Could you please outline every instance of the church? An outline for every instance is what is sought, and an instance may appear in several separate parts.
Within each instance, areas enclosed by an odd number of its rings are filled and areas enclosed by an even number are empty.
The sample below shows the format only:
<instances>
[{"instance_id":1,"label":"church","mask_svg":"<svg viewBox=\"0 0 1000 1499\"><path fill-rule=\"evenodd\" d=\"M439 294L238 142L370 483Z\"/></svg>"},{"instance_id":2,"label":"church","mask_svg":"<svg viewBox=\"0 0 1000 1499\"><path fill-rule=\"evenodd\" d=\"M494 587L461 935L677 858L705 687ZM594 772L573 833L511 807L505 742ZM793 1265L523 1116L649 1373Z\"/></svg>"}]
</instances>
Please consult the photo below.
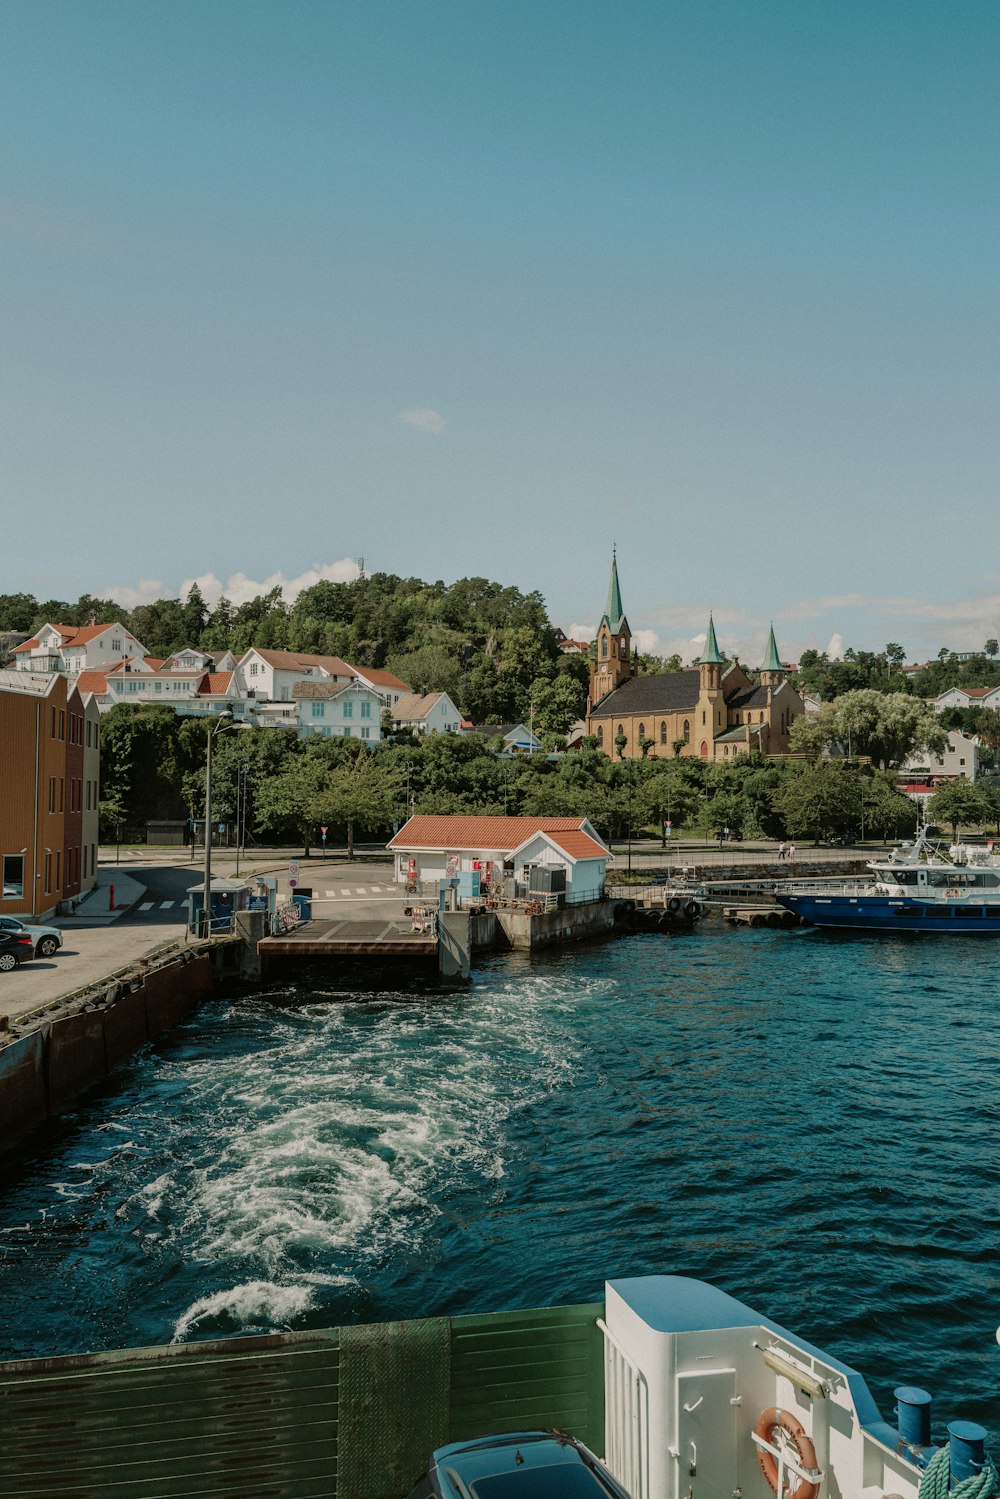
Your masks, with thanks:
<instances>
[{"instance_id":1,"label":"church","mask_svg":"<svg viewBox=\"0 0 1000 1499\"><path fill-rule=\"evenodd\" d=\"M614 555L607 604L591 648L587 732L596 738L599 750L614 758L671 758L677 755L724 761L757 750L774 756L789 753L789 725L805 711L803 701L789 682L779 655L772 626L758 685L752 682L737 661L727 661L720 652L711 614L703 653L690 669L660 675L635 675L630 629L623 610L616 559Z\"/></svg>"}]
</instances>

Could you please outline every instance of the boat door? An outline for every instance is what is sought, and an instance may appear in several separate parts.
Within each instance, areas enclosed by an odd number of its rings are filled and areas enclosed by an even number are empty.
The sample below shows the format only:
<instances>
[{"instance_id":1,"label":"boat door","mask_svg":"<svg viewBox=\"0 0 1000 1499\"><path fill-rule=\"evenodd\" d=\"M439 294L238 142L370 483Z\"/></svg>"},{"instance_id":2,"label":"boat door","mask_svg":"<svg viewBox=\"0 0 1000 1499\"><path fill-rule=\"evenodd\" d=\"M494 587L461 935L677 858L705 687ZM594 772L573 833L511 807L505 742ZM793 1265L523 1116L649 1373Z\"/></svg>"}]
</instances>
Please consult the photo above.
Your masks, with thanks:
<instances>
[{"instance_id":1,"label":"boat door","mask_svg":"<svg viewBox=\"0 0 1000 1499\"><path fill-rule=\"evenodd\" d=\"M679 1499L731 1499L738 1486L737 1465L737 1427L736 1374L733 1368L678 1375L677 1383L678 1481L676 1492Z\"/></svg>"}]
</instances>

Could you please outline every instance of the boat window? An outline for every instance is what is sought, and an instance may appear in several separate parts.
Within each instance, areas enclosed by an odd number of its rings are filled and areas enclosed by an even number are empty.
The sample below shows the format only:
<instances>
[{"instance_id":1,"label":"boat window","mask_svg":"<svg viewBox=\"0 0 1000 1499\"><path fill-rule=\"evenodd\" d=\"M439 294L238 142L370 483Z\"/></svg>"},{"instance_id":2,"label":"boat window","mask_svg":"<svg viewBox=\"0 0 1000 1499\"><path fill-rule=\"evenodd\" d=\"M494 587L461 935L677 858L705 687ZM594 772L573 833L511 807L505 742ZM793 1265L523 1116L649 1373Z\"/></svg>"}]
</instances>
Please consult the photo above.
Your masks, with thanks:
<instances>
[{"instance_id":1,"label":"boat window","mask_svg":"<svg viewBox=\"0 0 1000 1499\"><path fill-rule=\"evenodd\" d=\"M893 878L901 885L915 885L917 882L917 870L898 870L893 872Z\"/></svg>"}]
</instances>

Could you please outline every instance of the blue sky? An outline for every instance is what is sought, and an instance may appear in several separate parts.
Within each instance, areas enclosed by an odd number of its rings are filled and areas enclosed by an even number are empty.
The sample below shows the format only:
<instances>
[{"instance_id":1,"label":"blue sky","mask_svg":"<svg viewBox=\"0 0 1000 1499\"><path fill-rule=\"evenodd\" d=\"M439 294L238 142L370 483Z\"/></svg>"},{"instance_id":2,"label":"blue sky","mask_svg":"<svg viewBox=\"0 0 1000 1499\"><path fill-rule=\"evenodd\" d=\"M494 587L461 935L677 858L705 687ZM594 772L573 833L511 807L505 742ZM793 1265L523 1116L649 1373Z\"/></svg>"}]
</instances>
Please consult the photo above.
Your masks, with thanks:
<instances>
[{"instance_id":1,"label":"blue sky","mask_svg":"<svg viewBox=\"0 0 1000 1499\"><path fill-rule=\"evenodd\" d=\"M993 3L566 0L132 3L128 0L9 0L0 10L0 493L7 522L0 588L58 597L113 590L125 601L175 591L193 576L238 595L263 581L349 575L353 565L434 579L483 574L542 591L562 625L597 623L615 539L627 612L648 643L684 650L714 608L722 644L753 658L772 618L785 654L837 637L864 647L900 639L911 654L977 645L1000 630L1000 300L997 295L1000 231L1000 8Z\"/></svg>"}]
</instances>

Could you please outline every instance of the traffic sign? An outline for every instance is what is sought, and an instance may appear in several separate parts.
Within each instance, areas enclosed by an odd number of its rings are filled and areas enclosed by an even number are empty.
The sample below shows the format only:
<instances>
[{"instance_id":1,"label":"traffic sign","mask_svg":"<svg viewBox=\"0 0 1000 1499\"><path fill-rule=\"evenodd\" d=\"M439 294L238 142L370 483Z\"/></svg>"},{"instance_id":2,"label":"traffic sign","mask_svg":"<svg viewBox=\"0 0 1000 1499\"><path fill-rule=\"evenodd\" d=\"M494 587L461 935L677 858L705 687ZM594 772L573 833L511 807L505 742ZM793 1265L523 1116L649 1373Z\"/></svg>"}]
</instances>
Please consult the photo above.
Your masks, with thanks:
<instances>
[{"instance_id":1,"label":"traffic sign","mask_svg":"<svg viewBox=\"0 0 1000 1499\"><path fill-rule=\"evenodd\" d=\"M298 880L294 877L290 877L288 882L290 889L295 889L298 884Z\"/></svg>"}]
</instances>

